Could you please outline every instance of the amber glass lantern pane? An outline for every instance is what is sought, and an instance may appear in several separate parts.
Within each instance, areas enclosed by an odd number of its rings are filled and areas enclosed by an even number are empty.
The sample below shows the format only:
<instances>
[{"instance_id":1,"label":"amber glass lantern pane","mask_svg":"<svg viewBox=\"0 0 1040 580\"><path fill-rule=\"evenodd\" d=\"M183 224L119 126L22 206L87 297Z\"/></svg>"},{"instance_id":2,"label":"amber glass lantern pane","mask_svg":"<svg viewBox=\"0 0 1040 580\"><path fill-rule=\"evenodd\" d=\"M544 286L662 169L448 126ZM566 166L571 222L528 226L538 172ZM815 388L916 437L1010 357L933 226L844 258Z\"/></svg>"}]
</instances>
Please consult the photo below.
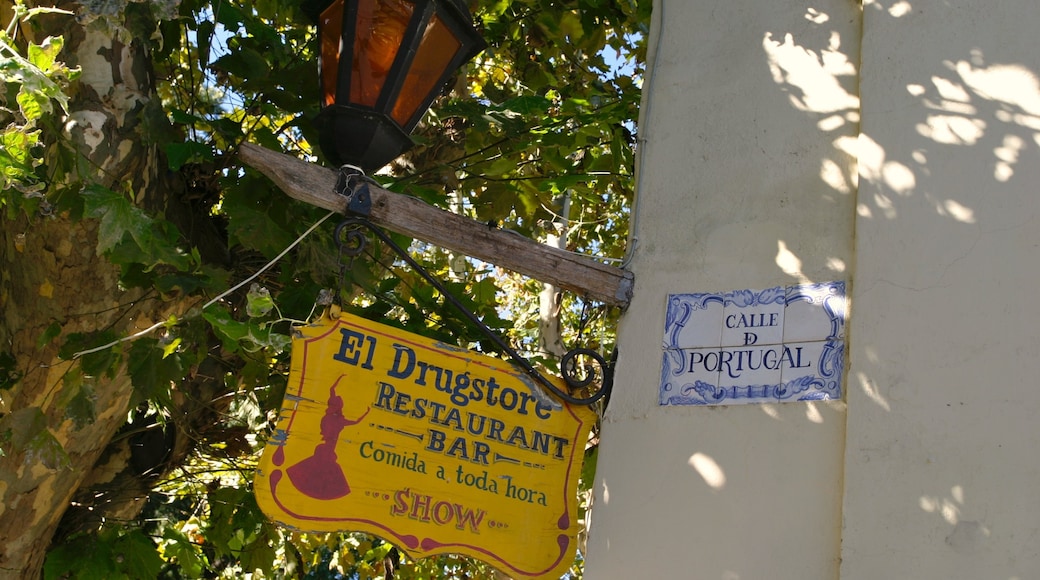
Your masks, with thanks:
<instances>
[{"instance_id":1,"label":"amber glass lantern pane","mask_svg":"<svg viewBox=\"0 0 1040 580\"><path fill-rule=\"evenodd\" d=\"M330 106L335 104L339 59L341 48L341 41L344 1L337 0L321 13L319 23L321 31L321 84L323 92L324 106Z\"/></svg>"},{"instance_id":2,"label":"amber glass lantern pane","mask_svg":"<svg viewBox=\"0 0 1040 580\"><path fill-rule=\"evenodd\" d=\"M461 46L460 42L442 20L439 15L434 15L424 32L411 67L402 86L401 92L391 114L392 118L399 124L406 127L429 93L434 90L438 82L444 74Z\"/></svg>"},{"instance_id":3,"label":"amber glass lantern pane","mask_svg":"<svg viewBox=\"0 0 1040 580\"><path fill-rule=\"evenodd\" d=\"M414 10L414 3L404 0L363 0L359 1L350 92L350 102L359 105L374 107L404 39L404 35Z\"/></svg>"}]
</instances>

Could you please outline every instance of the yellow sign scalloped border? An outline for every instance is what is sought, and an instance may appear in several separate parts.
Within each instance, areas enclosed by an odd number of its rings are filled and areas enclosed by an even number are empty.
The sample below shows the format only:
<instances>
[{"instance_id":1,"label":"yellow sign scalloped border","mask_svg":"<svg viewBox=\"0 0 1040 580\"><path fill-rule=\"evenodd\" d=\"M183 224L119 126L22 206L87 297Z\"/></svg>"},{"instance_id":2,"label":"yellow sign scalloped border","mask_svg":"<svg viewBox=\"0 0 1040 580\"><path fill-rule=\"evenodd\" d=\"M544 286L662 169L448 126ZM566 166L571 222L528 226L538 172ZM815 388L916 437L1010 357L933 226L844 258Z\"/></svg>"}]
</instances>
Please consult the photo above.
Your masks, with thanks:
<instances>
[{"instance_id":1,"label":"yellow sign scalloped border","mask_svg":"<svg viewBox=\"0 0 1040 580\"><path fill-rule=\"evenodd\" d=\"M482 560L517 578L559 578L573 562L578 525L576 492L585 446L595 415L589 408L562 404L544 395L523 372L502 361L344 313L298 329L301 335L294 339L289 381L275 432L266 446L254 483L260 508L276 523L306 531L361 531L382 537L415 558L454 552Z\"/></svg>"}]
</instances>

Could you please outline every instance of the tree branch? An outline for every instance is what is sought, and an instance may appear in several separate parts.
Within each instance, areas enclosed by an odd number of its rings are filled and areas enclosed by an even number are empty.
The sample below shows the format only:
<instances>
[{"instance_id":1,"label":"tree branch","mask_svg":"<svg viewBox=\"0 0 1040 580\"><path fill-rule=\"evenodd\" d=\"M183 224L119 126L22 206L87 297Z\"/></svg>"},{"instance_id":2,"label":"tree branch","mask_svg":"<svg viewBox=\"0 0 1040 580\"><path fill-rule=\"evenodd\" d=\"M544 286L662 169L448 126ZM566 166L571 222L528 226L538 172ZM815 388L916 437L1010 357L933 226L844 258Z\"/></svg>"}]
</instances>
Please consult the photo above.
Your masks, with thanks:
<instances>
[{"instance_id":1,"label":"tree branch","mask_svg":"<svg viewBox=\"0 0 1040 580\"><path fill-rule=\"evenodd\" d=\"M494 264L591 299L623 307L627 306L631 298L633 278L631 273L619 268L603 264L589 257L544 245L511 231L499 229L478 221L431 206L416 198L392 192L374 185L370 187L372 206L368 220L390 230ZM239 155L244 162L267 176L290 197L318 207L342 213L346 213L347 199L335 192L336 172L256 145L246 143L241 145Z\"/></svg>"}]
</instances>

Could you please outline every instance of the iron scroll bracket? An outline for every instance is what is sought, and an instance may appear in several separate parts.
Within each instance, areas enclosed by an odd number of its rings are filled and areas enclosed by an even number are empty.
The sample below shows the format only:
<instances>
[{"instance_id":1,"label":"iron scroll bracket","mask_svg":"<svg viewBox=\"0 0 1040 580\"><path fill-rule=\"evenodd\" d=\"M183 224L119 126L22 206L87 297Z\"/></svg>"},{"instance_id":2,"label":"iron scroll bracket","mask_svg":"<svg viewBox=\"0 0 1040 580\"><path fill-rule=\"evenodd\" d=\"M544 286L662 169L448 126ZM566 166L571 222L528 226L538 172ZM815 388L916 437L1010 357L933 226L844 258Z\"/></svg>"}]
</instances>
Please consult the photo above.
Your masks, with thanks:
<instances>
[{"instance_id":1,"label":"iron scroll bracket","mask_svg":"<svg viewBox=\"0 0 1040 580\"><path fill-rule=\"evenodd\" d=\"M561 390L463 304L438 280L417 262L386 233L362 214L346 217L335 229L334 239L342 255L352 258L362 254L368 241L360 228L365 228L378 238L427 282L436 288L440 294L486 336L539 387L551 393L561 400L574 405L590 405L602 399L607 403L612 389L617 351L616 348L609 363L598 352L583 348L573 349L563 356L560 363L562 377L570 391L589 389L600 376L600 386L587 396L577 396ZM367 186L363 183L355 183L353 187L347 186L348 208L356 202L355 198L363 190L367 194Z\"/></svg>"}]
</instances>

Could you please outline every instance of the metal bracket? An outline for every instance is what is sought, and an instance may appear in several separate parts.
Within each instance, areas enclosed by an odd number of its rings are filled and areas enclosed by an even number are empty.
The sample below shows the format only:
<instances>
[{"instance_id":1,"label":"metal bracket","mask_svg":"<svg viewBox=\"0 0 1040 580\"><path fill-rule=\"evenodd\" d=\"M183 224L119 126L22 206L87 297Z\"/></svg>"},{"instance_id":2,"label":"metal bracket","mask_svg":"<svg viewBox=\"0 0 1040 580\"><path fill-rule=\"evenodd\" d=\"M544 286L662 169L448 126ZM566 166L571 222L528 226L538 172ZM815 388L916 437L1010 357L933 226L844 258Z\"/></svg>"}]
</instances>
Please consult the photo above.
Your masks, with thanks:
<instances>
[{"instance_id":1,"label":"metal bracket","mask_svg":"<svg viewBox=\"0 0 1040 580\"><path fill-rule=\"evenodd\" d=\"M536 369L529 361L508 345L506 341L484 324L481 319L451 294L445 286L428 272L381 229L364 217L348 217L336 227L334 238L341 253L354 258L362 253L367 243L366 237L360 231L361 226L366 228L391 249L427 282L436 288L442 296L470 321L535 382L536 386L546 390L567 403L578 405L589 405L603 399L607 403L613 386L614 370L617 354L615 349L609 364L600 354L588 349L573 349L563 356L561 363L561 374L570 391L587 389L596 382L597 373L600 378L600 387L586 397L578 397L561 390Z\"/></svg>"},{"instance_id":2,"label":"metal bracket","mask_svg":"<svg viewBox=\"0 0 1040 580\"><path fill-rule=\"evenodd\" d=\"M340 168L335 187L335 192L347 198L347 212L354 215L369 216L371 212L371 196L368 184L369 179L360 168L349 165L345 165Z\"/></svg>"}]
</instances>

